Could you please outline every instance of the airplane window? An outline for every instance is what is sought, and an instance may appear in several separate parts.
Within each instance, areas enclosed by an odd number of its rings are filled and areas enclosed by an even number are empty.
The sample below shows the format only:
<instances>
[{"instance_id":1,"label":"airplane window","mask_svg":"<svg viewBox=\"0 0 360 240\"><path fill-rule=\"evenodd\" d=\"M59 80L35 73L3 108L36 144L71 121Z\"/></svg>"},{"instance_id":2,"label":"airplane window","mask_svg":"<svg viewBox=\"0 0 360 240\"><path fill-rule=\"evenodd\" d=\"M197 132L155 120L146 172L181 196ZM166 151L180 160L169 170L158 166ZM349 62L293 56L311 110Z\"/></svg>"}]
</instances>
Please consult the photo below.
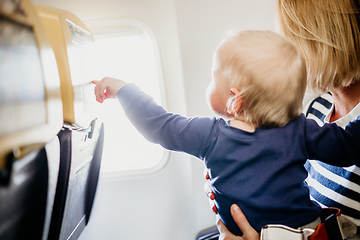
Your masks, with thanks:
<instances>
[{"instance_id":1,"label":"airplane window","mask_svg":"<svg viewBox=\"0 0 360 240\"><path fill-rule=\"evenodd\" d=\"M152 40L146 32L136 30L114 36L97 37L91 51L88 52L88 56L84 55L84 60L88 69L87 73L90 80L98 80L107 76L122 79L136 84L144 91L150 95L160 104L165 104L161 90L161 81L158 64L154 50ZM142 137L132 125L125 115L117 99L110 99L99 105L98 108L99 115L104 123L105 135L102 163L102 172L113 172L150 169L155 167L164 160L167 154L160 146L149 142Z\"/></svg>"}]
</instances>

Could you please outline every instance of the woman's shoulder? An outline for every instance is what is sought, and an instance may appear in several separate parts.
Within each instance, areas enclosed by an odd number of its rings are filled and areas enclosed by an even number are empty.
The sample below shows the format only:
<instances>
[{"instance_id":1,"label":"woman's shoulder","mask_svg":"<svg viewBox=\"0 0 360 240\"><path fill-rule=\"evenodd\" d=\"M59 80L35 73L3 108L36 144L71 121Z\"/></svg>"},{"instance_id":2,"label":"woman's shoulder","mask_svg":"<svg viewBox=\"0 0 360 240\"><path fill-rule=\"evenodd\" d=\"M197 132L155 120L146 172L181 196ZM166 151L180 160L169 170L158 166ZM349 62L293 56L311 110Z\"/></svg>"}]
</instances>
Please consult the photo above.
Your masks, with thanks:
<instances>
[{"instance_id":1,"label":"woman's shoulder","mask_svg":"<svg viewBox=\"0 0 360 240\"><path fill-rule=\"evenodd\" d=\"M306 100L305 99L303 104L304 108L304 113L307 118L315 120L319 125L322 125L325 121L325 119L329 114L332 108L333 104L333 99L331 94L329 93L325 93L321 95L310 95L312 96L307 95L305 96Z\"/></svg>"}]
</instances>

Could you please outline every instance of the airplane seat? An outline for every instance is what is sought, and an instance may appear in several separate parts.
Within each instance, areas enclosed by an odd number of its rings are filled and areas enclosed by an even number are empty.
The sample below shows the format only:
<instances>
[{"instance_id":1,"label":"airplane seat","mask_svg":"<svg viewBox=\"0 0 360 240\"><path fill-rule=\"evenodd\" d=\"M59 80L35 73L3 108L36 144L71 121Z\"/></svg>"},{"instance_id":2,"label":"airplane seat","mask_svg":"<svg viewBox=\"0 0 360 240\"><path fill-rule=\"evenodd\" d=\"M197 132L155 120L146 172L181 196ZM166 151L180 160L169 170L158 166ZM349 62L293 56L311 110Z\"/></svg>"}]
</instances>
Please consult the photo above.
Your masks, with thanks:
<instances>
[{"instance_id":1,"label":"airplane seat","mask_svg":"<svg viewBox=\"0 0 360 240\"><path fill-rule=\"evenodd\" d=\"M58 136L60 140L60 167L56 190L54 205L49 233L49 240L56 239L76 239L79 237L89 221L97 187L100 170L102 153L104 138L104 128L103 124L98 124L95 132L98 137L91 140L90 145L85 142L88 146L84 146L83 139L88 137L89 133L78 130L65 128L59 132Z\"/></svg>"},{"instance_id":2,"label":"airplane seat","mask_svg":"<svg viewBox=\"0 0 360 240\"><path fill-rule=\"evenodd\" d=\"M0 3L0 95L0 233L0 239L5 240L30 239L46 239L51 215L59 166L60 152L59 141L56 135L61 129L63 116L61 111L62 107L60 92L60 83L55 58L40 20L32 3L28 0L15 1L5 0Z\"/></svg>"},{"instance_id":3,"label":"airplane seat","mask_svg":"<svg viewBox=\"0 0 360 240\"><path fill-rule=\"evenodd\" d=\"M94 150L94 155L91 164L89 168L89 176L87 180L86 187L86 197L85 208L86 224L89 222L92 209L95 197L97 187L99 179L101 163L102 155L104 140L104 124L102 123L100 128L100 132L99 136L98 141Z\"/></svg>"},{"instance_id":4,"label":"airplane seat","mask_svg":"<svg viewBox=\"0 0 360 240\"><path fill-rule=\"evenodd\" d=\"M90 82L92 78L86 74L89 66L85 66L84 56L90 51L94 41L93 35L81 20L75 15L68 11L48 6L37 5L36 9L42 21L56 58L59 73L63 108L63 127L58 135L60 143L60 166L58 182L49 233L49 240L66 239L78 239L89 221L98 182L102 155L104 127L102 122L98 118L95 110L98 106L93 93L93 86Z\"/></svg>"},{"instance_id":5,"label":"airplane seat","mask_svg":"<svg viewBox=\"0 0 360 240\"><path fill-rule=\"evenodd\" d=\"M7 168L8 174L1 176L0 195L0 239L40 239L42 238L46 209L48 180L47 159L44 148L26 156L21 159L15 160L14 154L10 154L7 158Z\"/></svg>"},{"instance_id":6,"label":"airplane seat","mask_svg":"<svg viewBox=\"0 0 360 240\"><path fill-rule=\"evenodd\" d=\"M59 146L57 137L48 143L40 150L34 151L20 159L16 158L12 152L6 157L6 167L0 173L0 239L8 240L13 239L47 239L48 232L53 203L55 195L55 189L59 167Z\"/></svg>"},{"instance_id":7,"label":"airplane seat","mask_svg":"<svg viewBox=\"0 0 360 240\"><path fill-rule=\"evenodd\" d=\"M210 228L200 232L196 237L196 240L218 240L219 236L219 232L216 226L214 226Z\"/></svg>"},{"instance_id":8,"label":"airplane seat","mask_svg":"<svg viewBox=\"0 0 360 240\"><path fill-rule=\"evenodd\" d=\"M55 198L52 213L49 229L48 239L59 239L59 234L64 211L65 204L68 185L68 181L70 165L70 161L66 161L66 159L71 159L71 156L67 156L71 153L71 136L68 130L63 130L59 132L58 136L60 143L60 162L58 178L56 189Z\"/></svg>"}]
</instances>

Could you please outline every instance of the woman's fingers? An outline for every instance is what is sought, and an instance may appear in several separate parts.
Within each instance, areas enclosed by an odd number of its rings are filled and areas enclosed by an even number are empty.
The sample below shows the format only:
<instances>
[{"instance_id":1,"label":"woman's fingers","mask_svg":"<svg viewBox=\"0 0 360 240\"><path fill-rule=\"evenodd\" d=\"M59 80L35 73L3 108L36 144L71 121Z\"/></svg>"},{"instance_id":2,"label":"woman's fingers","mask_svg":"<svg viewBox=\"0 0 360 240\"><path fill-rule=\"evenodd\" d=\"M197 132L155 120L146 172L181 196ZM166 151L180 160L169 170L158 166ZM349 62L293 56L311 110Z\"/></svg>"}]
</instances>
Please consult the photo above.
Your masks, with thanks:
<instances>
[{"instance_id":1,"label":"woman's fingers","mask_svg":"<svg viewBox=\"0 0 360 240\"><path fill-rule=\"evenodd\" d=\"M238 206L239 205L233 204L231 207L231 214L237 224L242 232L243 232L243 236L241 237L245 240L259 240L259 235L256 231L249 223L246 217Z\"/></svg>"},{"instance_id":2,"label":"woman's fingers","mask_svg":"<svg viewBox=\"0 0 360 240\"><path fill-rule=\"evenodd\" d=\"M210 200L214 200L215 199L215 195L211 187L211 185L208 181L206 182L205 182L204 186L204 190L206 194Z\"/></svg>"},{"instance_id":3,"label":"woman's fingers","mask_svg":"<svg viewBox=\"0 0 360 240\"><path fill-rule=\"evenodd\" d=\"M239 236L236 236L229 231L224 224L220 219L218 216L217 219L216 225L218 229L220 234L219 236L219 240L246 240Z\"/></svg>"},{"instance_id":4,"label":"woman's fingers","mask_svg":"<svg viewBox=\"0 0 360 240\"><path fill-rule=\"evenodd\" d=\"M203 175L204 173L204 178L207 180L204 185L204 190L209 199L209 203L212 210L216 215L218 213L217 208L214 201L215 197L215 195L212 188L211 189L211 184L209 180L210 180L210 176L207 168L204 168Z\"/></svg>"}]
</instances>

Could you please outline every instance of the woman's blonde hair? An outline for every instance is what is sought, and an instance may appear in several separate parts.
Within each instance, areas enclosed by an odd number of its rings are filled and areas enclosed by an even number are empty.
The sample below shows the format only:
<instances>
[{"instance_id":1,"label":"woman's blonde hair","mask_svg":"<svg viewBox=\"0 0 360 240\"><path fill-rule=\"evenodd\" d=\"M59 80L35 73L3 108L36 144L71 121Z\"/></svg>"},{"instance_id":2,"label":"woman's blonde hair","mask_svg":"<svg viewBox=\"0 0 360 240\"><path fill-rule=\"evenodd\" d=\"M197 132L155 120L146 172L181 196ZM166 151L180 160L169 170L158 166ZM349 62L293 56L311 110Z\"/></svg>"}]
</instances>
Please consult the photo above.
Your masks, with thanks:
<instances>
[{"instance_id":1,"label":"woman's blonde hair","mask_svg":"<svg viewBox=\"0 0 360 240\"><path fill-rule=\"evenodd\" d=\"M235 115L236 118L258 125L264 125L268 127L276 127L283 126L288 122L299 116L302 111L302 102L306 86L306 71L305 62L301 54L296 47L290 41L279 35L270 31L239 31L233 30L228 32L226 36L219 46L217 53L219 61L219 71L230 86L239 89L239 94L229 99L229 102L233 101L236 97L240 96L242 100L241 109Z\"/></svg>"},{"instance_id":2,"label":"woman's blonde hair","mask_svg":"<svg viewBox=\"0 0 360 240\"><path fill-rule=\"evenodd\" d=\"M306 62L308 73L308 86L315 90L326 91L348 86L355 82L360 80L360 26L359 1L355 0L278 0L278 11L280 28L284 35L292 40L299 46L304 56Z\"/></svg>"}]
</instances>

